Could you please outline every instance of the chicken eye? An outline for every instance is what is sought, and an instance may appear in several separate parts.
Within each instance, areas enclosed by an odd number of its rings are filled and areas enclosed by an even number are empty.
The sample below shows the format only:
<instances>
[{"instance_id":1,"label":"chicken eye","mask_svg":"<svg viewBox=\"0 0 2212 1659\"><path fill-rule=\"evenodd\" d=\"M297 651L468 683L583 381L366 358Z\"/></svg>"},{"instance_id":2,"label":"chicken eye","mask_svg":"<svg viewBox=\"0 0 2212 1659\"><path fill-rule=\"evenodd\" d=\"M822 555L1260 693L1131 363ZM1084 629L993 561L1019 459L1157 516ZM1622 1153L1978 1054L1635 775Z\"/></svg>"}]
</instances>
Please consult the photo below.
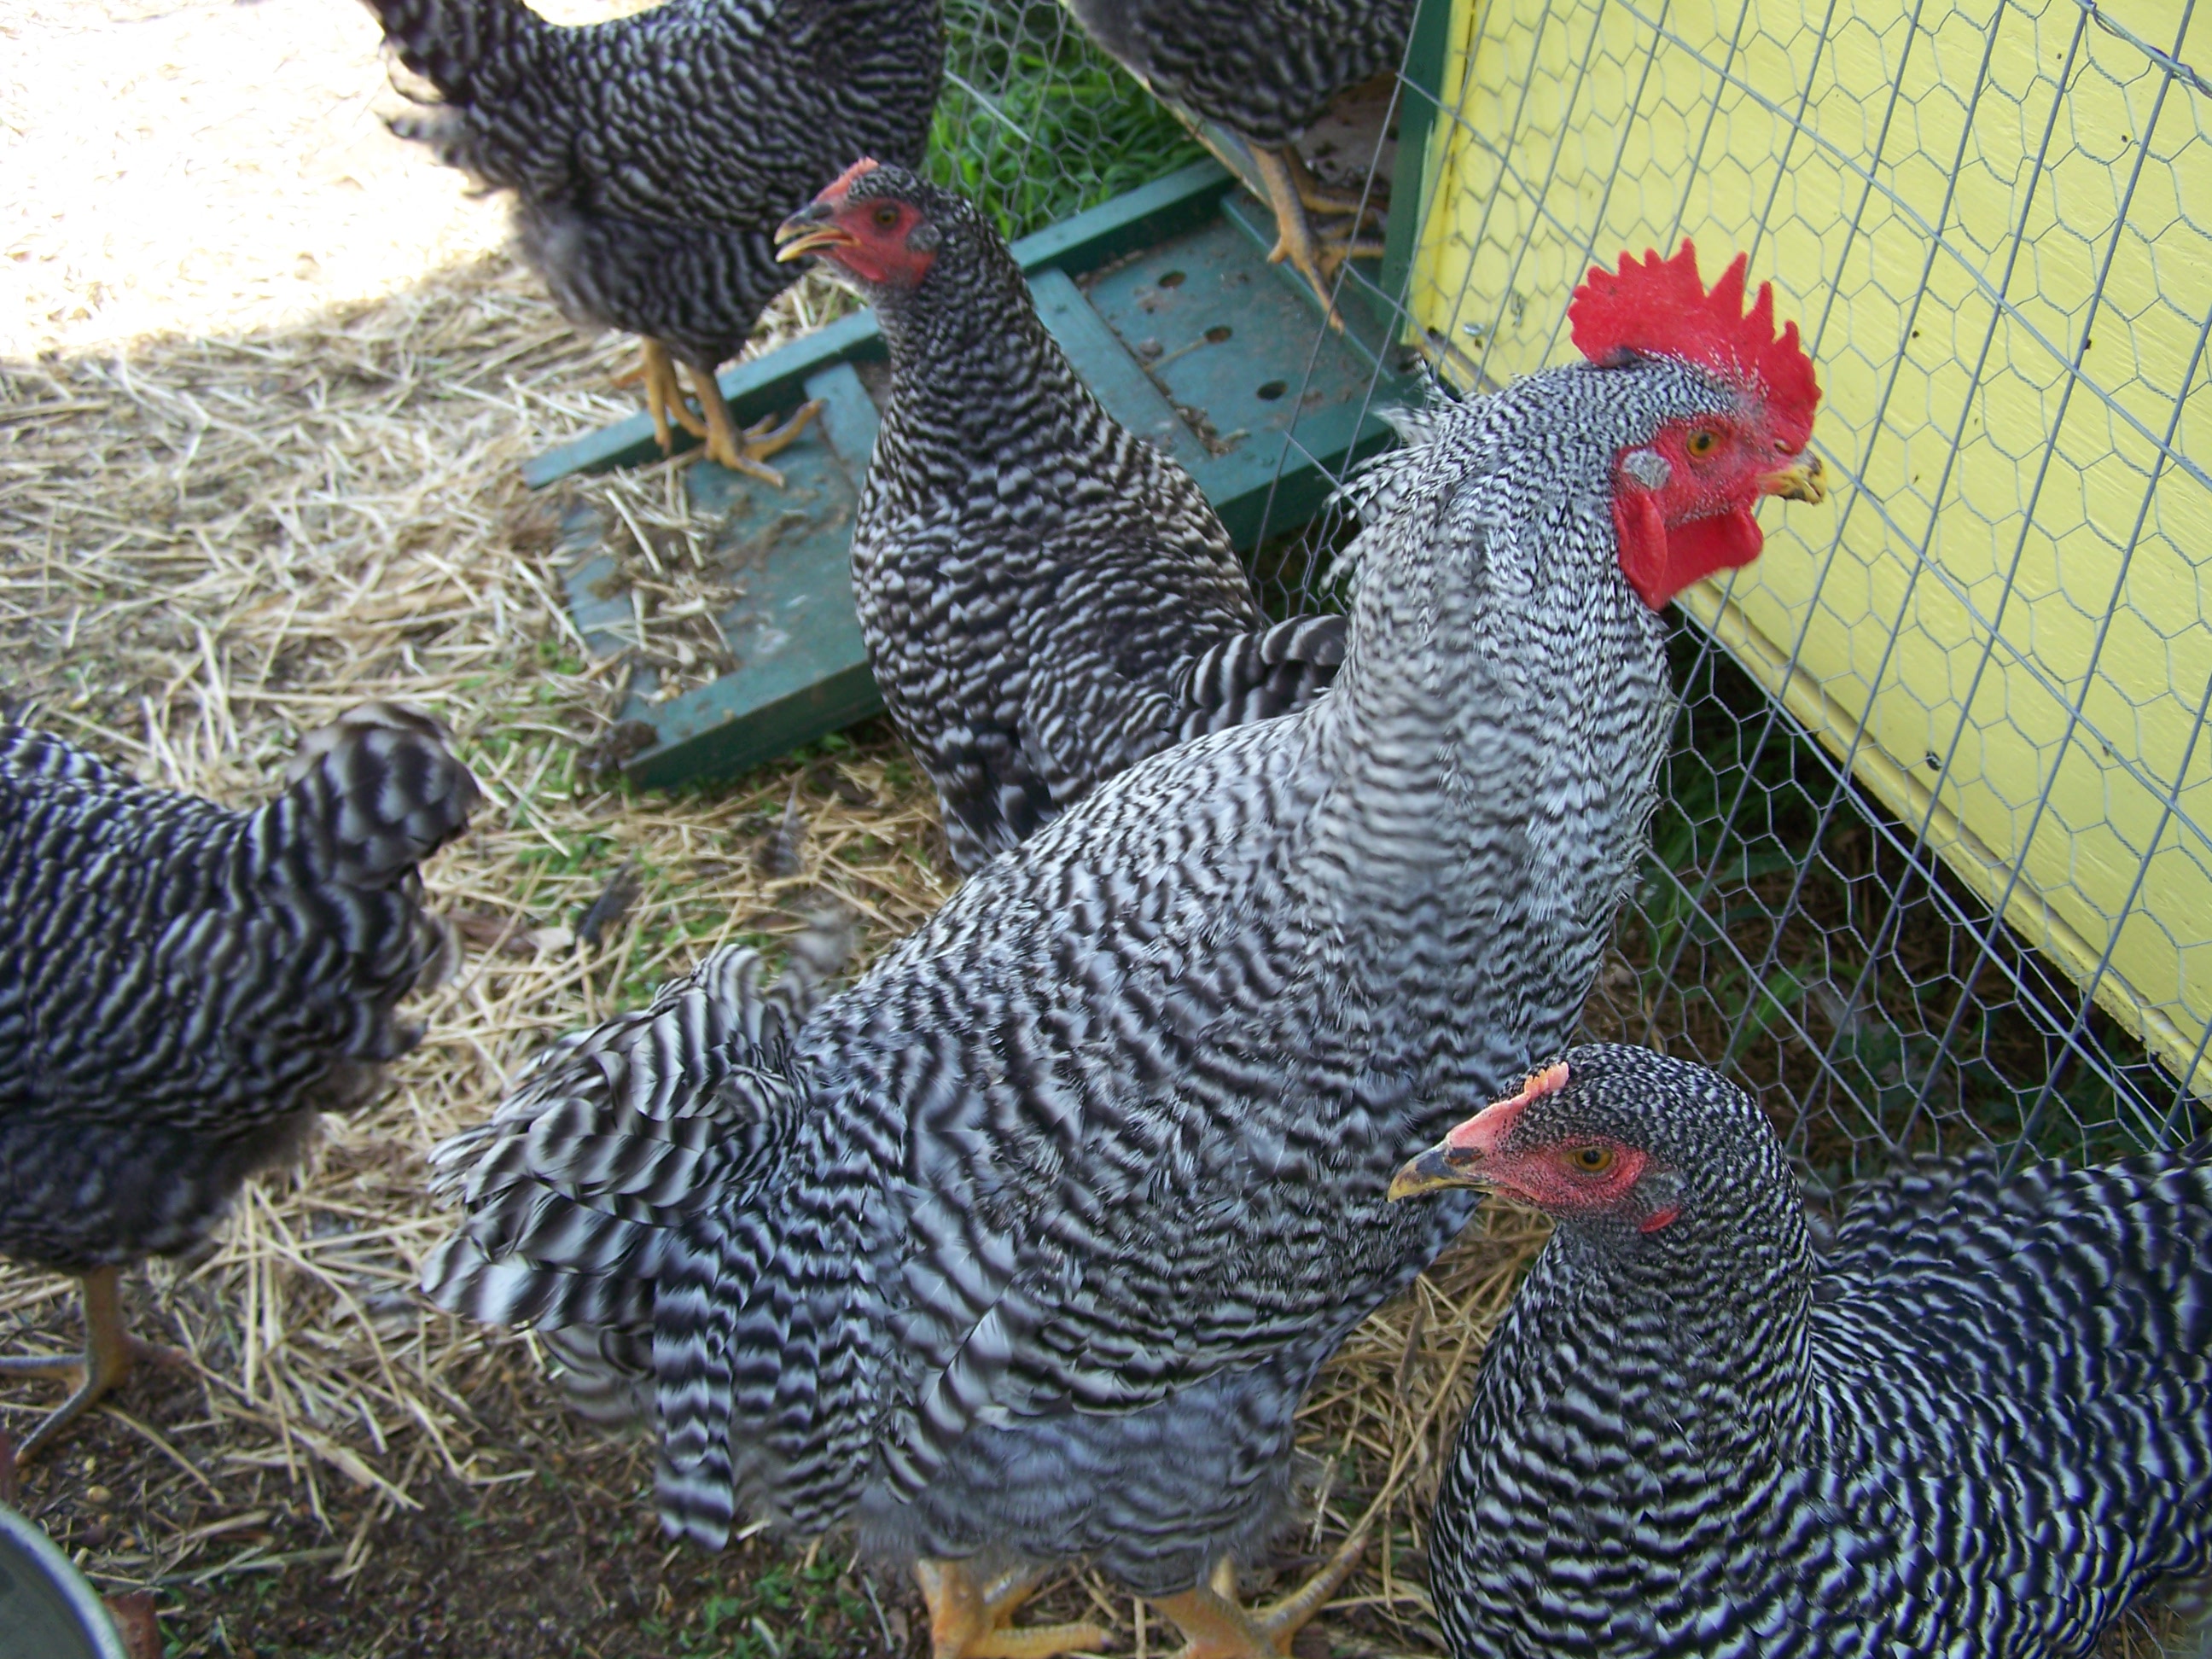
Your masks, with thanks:
<instances>
[{"instance_id":1,"label":"chicken eye","mask_svg":"<svg viewBox=\"0 0 2212 1659\"><path fill-rule=\"evenodd\" d=\"M1710 454L1717 447L1719 441L1718 434L1710 429L1699 429L1692 434L1686 446L1691 457L1701 459Z\"/></svg>"},{"instance_id":2,"label":"chicken eye","mask_svg":"<svg viewBox=\"0 0 2212 1659\"><path fill-rule=\"evenodd\" d=\"M898 223L900 216L898 209L895 204L885 203L877 207L872 213L873 222L878 227L887 229L893 228Z\"/></svg>"},{"instance_id":3,"label":"chicken eye","mask_svg":"<svg viewBox=\"0 0 2212 1659\"><path fill-rule=\"evenodd\" d=\"M1574 1167L1581 1172L1593 1175L1603 1173L1613 1164L1615 1155L1612 1148L1601 1146L1586 1146L1573 1150L1570 1156Z\"/></svg>"}]
</instances>

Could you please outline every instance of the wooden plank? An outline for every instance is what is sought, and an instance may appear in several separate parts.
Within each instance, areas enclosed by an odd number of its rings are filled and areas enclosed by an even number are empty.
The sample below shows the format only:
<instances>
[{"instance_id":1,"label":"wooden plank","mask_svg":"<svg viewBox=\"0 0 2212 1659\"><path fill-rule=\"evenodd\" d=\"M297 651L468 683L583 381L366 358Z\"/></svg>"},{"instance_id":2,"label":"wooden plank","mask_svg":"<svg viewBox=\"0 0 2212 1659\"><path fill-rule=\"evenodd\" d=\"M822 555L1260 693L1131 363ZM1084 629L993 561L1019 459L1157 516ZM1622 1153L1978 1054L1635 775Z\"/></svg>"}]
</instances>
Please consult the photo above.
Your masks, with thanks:
<instances>
[{"instance_id":1,"label":"wooden plank","mask_svg":"<svg viewBox=\"0 0 2212 1659\"><path fill-rule=\"evenodd\" d=\"M711 467L694 467L686 481L698 508L724 520L716 552L728 560L743 594L718 620L740 669L665 702L654 702L652 677L641 674L623 716L654 726L660 740L625 763L627 775L641 786L665 786L702 775L731 775L877 711L882 704L869 671L849 586L848 545L859 490L876 437L874 403L849 362L818 368L801 389L826 404L819 425L776 459L787 483L781 492Z\"/></svg>"},{"instance_id":2,"label":"wooden plank","mask_svg":"<svg viewBox=\"0 0 2212 1659\"><path fill-rule=\"evenodd\" d=\"M1016 242L1011 249L1025 272L1052 269L1079 275L1209 218L1232 180L1225 168L1207 159ZM742 425L787 409L800 400L799 390L807 376L831 363L884 355L872 311L862 311L774 351L726 369L717 378L733 415ZM649 417L641 412L533 459L523 466L526 485L539 489L572 474L601 472L660 459ZM694 447L697 441L678 430L675 453Z\"/></svg>"},{"instance_id":3,"label":"wooden plank","mask_svg":"<svg viewBox=\"0 0 2212 1659\"><path fill-rule=\"evenodd\" d=\"M1310 518L1350 460L1388 441L1370 405L1410 388L1376 364L1375 340L1328 332L1303 282L1268 264L1265 207L1224 198L1230 176L1211 162L1022 244L1040 316L1109 412L1186 466L1242 549ZM848 590L851 522L876 437L877 411L853 364L881 344L865 314L733 371L738 418L757 418L764 398L823 398L823 419L777 460L791 487L779 493L707 464L688 469L684 484L700 514L720 519L743 597L718 619L738 667L714 682L662 701L650 670L638 672L623 717L652 725L660 739L624 768L635 782L651 787L740 772L879 708ZM623 649L638 632L619 571L586 526L568 576L572 611L595 651ZM604 434L592 465L621 453ZM1133 225L1152 239L1133 248L1122 240ZM1075 270L1097 272L1086 289L1072 279Z\"/></svg>"}]
</instances>

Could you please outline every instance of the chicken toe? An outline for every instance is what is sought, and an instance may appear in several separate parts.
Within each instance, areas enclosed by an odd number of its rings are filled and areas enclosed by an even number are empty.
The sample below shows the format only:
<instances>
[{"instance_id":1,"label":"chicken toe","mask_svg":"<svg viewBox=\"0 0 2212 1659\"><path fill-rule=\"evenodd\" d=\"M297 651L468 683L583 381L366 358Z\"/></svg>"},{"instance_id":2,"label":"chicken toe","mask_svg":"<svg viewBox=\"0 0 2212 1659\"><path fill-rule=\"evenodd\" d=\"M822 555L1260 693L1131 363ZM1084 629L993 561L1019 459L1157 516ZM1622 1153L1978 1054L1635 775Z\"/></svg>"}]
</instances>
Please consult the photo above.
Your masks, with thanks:
<instances>
[{"instance_id":1,"label":"chicken toe","mask_svg":"<svg viewBox=\"0 0 2212 1659\"><path fill-rule=\"evenodd\" d=\"M1367 1535L1364 1529L1347 1539L1315 1575L1291 1595L1270 1606L1247 1611L1237 1601L1235 1564L1225 1557L1217 1566L1209 1583L1158 1601L1158 1607L1178 1626L1188 1641L1176 1659L1285 1659L1297 1634L1323 1607L1363 1554Z\"/></svg>"},{"instance_id":2,"label":"chicken toe","mask_svg":"<svg viewBox=\"0 0 2212 1659\"><path fill-rule=\"evenodd\" d=\"M118 1269L103 1267L85 1276L82 1281L86 1338L84 1354L73 1358L33 1356L0 1359L0 1376L60 1380L71 1385L72 1392L64 1402L44 1419L14 1456L15 1467L26 1468L58 1438L62 1431L92 1408L140 1363L189 1370L191 1359L179 1351L144 1341L131 1334L124 1323L118 1291Z\"/></svg>"},{"instance_id":3,"label":"chicken toe","mask_svg":"<svg viewBox=\"0 0 2212 1659\"><path fill-rule=\"evenodd\" d=\"M1100 1647L1108 1638L1105 1631L1088 1622L1024 1628L1012 1627L1010 1621L1044 1575L1042 1569L1017 1569L981 1583L963 1561L922 1559L914 1568L932 1617L933 1659L1052 1659L1052 1656Z\"/></svg>"},{"instance_id":4,"label":"chicken toe","mask_svg":"<svg viewBox=\"0 0 2212 1659\"><path fill-rule=\"evenodd\" d=\"M1277 218L1278 240L1269 256L1272 262L1287 261L1310 283L1324 307L1330 326L1341 332L1344 325L1333 295L1333 282L1338 269L1347 258L1376 258L1382 253L1382 243L1357 237L1358 222L1340 231L1316 234L1296 176L1285 152L1255 146L1252 151Z\"/></svg>"},{"instance_id":5,"label":"chicken toe","mask_svg":"<svg viewBox=\"0 0 2212 1659\"><path fill-rule=\"evenodd\" d=\"M708 458L729 470L757 477L779 489L785 485L782 475L765 464L768 459L789 445L824 407L819 399L808 402L780 424L770 416L744 429L738 428L712 373L693 368L693 379L706 419L706 452Z\"/></svg>"}]
</instances>

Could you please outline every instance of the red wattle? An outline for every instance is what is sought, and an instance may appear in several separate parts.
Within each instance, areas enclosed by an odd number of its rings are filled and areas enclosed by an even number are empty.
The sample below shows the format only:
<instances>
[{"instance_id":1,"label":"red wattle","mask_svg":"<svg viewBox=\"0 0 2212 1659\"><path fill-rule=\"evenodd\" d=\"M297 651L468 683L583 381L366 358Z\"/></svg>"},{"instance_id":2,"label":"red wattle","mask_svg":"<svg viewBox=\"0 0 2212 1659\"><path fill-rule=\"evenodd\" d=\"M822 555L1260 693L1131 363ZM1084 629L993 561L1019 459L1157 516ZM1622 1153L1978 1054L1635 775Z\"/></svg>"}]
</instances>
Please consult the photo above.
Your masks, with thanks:
<instances>
[{"instance_id":1,"label":"red wattle","mask_svg":"<svg viewBox=\"0 0 2212 1659\"><path fill-rule=\"evenodd\" d=\"M1720 570L1746 565L1758 557L1763 548L1763 535L1748 506L1668 527L1662 522L1656 500L1640 490L1615 489L1613 512L1622 570L1633 588L1653 611L1662 610L1681 589Z\"/></svg>"}]
</instances>

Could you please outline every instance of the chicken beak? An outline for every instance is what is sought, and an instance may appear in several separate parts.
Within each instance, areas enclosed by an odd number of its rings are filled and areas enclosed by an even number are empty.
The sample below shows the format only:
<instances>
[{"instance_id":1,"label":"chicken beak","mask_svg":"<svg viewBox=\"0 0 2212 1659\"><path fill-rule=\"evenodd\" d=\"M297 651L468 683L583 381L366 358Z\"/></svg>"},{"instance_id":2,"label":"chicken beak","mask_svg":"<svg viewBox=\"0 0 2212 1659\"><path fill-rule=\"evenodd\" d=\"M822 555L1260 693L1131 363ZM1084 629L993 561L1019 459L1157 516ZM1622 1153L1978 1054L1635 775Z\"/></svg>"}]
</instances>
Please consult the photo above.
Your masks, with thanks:
<instances>
[{"instance_id":1,"label":"chicken beak","mask_svg":"<svg viewBox=\"0 0 2212 1659\"><path fill-rule=\"evenodd\" d=\"M1762 475L1758 482L1760 493L1814 505L1825 501L1826 491L1822 465L1817 455L1808 454L1790 466Z\"/></svg>"},{"instance_id":2,"label":"chicken beak","mask_svg":"<svg viewBox=\"0 0 2212 1659\"><path fill-rule=\"evenodd\" d=\"M1397 1173L1388 1192L1388 1199L1395 1201L1448 1188L1480 1185L1484 1180L1477 1167L1481 1163L1480 1154L1470 1149L1455 1147L1443 1141L1407 1163Z\"/></svg>"},{"instance_id":3,"label":"chicken beak","mask_svg":"<svg viewBox=\"0 0 2212 1659\"><path fill-rule=\"evenodd\" d=\"M859 240L829 216L833 210L818 202L785 220L775 234L778 246L777 262L788 263L819 248L856 245Z\"/></svg>"}]
</instances>

